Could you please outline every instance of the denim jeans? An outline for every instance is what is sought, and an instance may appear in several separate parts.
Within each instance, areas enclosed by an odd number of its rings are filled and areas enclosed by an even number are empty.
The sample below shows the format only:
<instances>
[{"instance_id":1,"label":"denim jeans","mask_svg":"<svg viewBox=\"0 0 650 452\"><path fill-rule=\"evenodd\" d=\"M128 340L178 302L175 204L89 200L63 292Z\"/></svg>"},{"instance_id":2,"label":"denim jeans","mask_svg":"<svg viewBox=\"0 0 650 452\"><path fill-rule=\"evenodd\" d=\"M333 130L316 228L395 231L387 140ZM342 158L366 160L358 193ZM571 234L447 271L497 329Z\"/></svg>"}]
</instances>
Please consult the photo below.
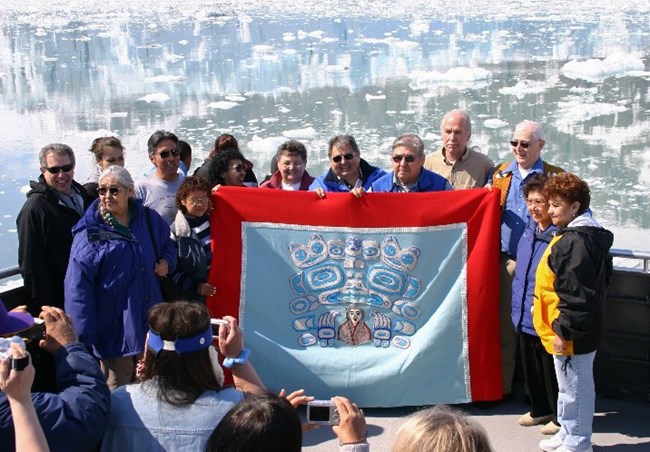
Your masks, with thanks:
<instances>
[{"instance_id":1,"label":"denim jeans","mask_svg":"<svg viewBox=\"0 0 650 452\"><path fill-rule=\"evenodd\" d=\"M591 446L592 427L595 408L595 390L593 374L593 364L596 353L595 351L590 353L571 356L554 356L554 364L559 388L558 401L558 420L561 426L559 434L563 441L564 446L570 451L579 452L588 450Z\"/></svg>"}]
</instances>

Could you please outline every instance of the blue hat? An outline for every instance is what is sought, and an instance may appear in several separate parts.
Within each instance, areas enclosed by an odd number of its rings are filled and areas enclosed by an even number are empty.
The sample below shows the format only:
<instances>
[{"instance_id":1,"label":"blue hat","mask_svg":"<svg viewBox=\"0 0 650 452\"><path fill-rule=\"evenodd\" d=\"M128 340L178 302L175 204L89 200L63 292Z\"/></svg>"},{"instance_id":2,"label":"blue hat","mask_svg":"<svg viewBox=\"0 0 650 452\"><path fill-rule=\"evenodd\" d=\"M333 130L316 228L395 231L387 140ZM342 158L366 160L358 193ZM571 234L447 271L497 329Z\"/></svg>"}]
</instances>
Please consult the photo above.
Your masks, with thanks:
<instances>
[{"instance_id":1,"label":"blue hat","mask_svg":"<svg viewBox=\"0 0 650 452\"><path fill-rule=\"evenodd\" d=\"M18 332L31 328L34 324L34 319L30 314L22 312L8 312L3 302L0 301L0 336L12 335Z\"/></svg>"}]
</instances>

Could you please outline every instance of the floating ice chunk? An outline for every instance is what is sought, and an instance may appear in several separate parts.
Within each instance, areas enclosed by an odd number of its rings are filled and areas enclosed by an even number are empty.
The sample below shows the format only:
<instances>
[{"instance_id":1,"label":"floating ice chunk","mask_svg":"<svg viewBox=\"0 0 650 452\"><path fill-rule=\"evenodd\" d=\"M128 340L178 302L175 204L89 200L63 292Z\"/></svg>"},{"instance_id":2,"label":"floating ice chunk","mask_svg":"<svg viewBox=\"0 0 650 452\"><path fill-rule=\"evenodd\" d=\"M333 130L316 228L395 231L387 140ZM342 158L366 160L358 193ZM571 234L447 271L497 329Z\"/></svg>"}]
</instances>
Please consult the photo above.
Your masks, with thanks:
<instances>
[{"instance_id":1,"label":"floating ice chunk","mask_svg":"<svg viewBox=\"0 0 650 452\"><path fill-rule=\"evenodd\" d=\"M185 57L182 55L174 54L172 53L167 55L166 54L165 59L166 61L174 63L184 59Z\"/></svg>"},{"instance_id":2,"label":"floating ice chunk","mask_svg":"<svg viewBox=\"0 0 650 452\"><path fill-rule=\"evenodd\" d=\"M272 137L262 138L256 135L247 143L247 147L251 150L253 154L260 155L275 155L275 153L280 144L282 144L286 139L282 137Z\"/></svg>"},{"instance_id":3,"label":"floating ice chunk","mask_svg":"<svg viewBox=\"0 0 650 452\"><path fill-rule=\"evenodd\" d=\"M522 99L528 94L539 94L553 87L556 84L553 82L544 81L540 81L520 80L515 86L511 87L505 87L500 89L499 93L506 95L515 95L518 99Z\"/></svg>"},{"instance_id":4,"label":"floating ice chunk","mask_svg":"<svg viewBox=\"0 0 650 452\"><path fill-rule=\"evenodd\" d=\"M281 113L287 113L291 111L291 110L284 106L280 106L277 110Z\"/></svg>"},{"instance_id":5,"label":"floating ice chunk","mask_svg":"<svg viewBox=\"0 0 650 452\"><path fill-rule=\"evenodd\" d=\"M305 127L307 128L287 130L282 133L284 137L297 139L298 138L310 138L316 136L316 130L312 127Z\"/></svg>"},{"instance_id":6,"label":"floating ice chunk","mask_svg":"<svg viewBox=\"0 0 650 452\"><path fill-rule=\"evenodd\" d=\"M587 121L595 117L609 115L623 112L627 110L626 106L604 103L585 103L584 100L574 100L567 102L558 102L558 122L573 124Z\"/></svg>"},{"instance_id":7,"label":"floating ice chunk","mask_svg":"<svg viewBox=\"0 0 650 452\"><path fill-rule=\"evenodd\" d=\"M24 194L28 193L31 189L30 185L25 185L20 188L20 192Z\"/></svg>"},{"instance_id":8,"label":"floating ice chunk","mask_svg":"<svg viewBox=\"0 0 650 452\"><path fill-rule=\"evenodd\" d=\"M602 60L598 59L578 60L571 60L562 67L561 72L565 77L576 79L581 79L594 82L599 82L609 77L618 76L622 76L632 71L644 71L645 67L643 62L638 56L631 54L618 53L609 56Z\"/></svg>"},{"instance_id":9,"label":"floating ice chunk","mask_svg":"<svg viewBox=\"0 0 650 452\"><path fill-rule=\"evenodd\" d=\"M496 129L508 126L508 123L500 119L493 118L495 119L488 119L484 121L483 125L487 128L492 129Z\"/></svg>"},{"instance_id":10,"label":"floating ice chunk","mask_svg":"<svg viewBox=\"0 0 650 452\"><path fill-rule=\"evenodd\" d=\"M158 75L160 76L148 77L144 78L144 83L177 83L184 82L186 78L181 75Z\"/></svg>"},{"instance_id":11,"label":"floating ice chunk","mask_svg":"<svg viewBox=\"0 0 650 452\"><path fill-rule=\"evenodd\" d=\"M331 110L330 114L331 113L333 115L340 116L344 114L339 110Z\"/></svg>"},{"instance_id":12,"label":"floating ice chunk","mask_svg":"<svg viewBox=\"0 0 650 452\"><path fill-rule=\"evenodd\" d=\"M225 96L225 99L232 102L242 102L246 101L247 98L238 94L230 94Z\"/></svg>"},{"instance_id":13,"label":"floating ice chunk","mask_svg":"<svg viewBox=\"0 0 650 452\"><path fill-rule=\"evenodd\" d=\"M382 94L376 95L367 94L365 95L365 99L366 101L379 100L384 100L386 99L386 95Z\"/></svg>"},{"instance_id":14,"label":"floating ice chunk","mask_svg":"<svg viewBox=\"0 0 650 452\"><path fill-rule=\"evenodd\" d=\"M148 103L155 102L163 103L169 100L170 99L169 95L166 94L161 92L159 92L155 93L149 94L139 99L139 100L144 101Z\"/></svg>"},{"instance_id":15,"label":"floating ice chunk","mask_svg":"<svg viewBox=\"0 0 650 452\"><path fill-rule=\"evenodd\" d=\"M614 206L619 206L620 204L620 202L615 200L609 199L611 200L607 200L607 204Z\"/></svg>"},{"instance_id":16,"label":"floating ice chunk","mask_svg":"<svg viewBox=\"0 0 650 452\"><path fill-rule=\"evenodd\" d=\"M208 108L226 110L233 108L239 105L238 103L229 101L218 101L216 102L212 102L208 104Z\"/></svg>"},{"instance_id":17,"label":"floating ice chunk","mask_svg":"<svg viewBox=\"0 0 650 452\"><path fill-rule=\"evenodd\" d=\"M262 122L265 123L274 123L279 121L278 118L273 117L270 117L266 118L262 118Z\"/></svg>"},{"instance_id":18,"label":"floating ice chunk","mask_svg":"<svg viewBox=\"0 0 650 452\"><path fill-rule=\"evenodd\" d=\"M296 40L296 38L295 34L289 32L285 32L283 35L283 41L288 42Z\"/></svg>"},{"instance_id":19,"label":"floating ice chunk","mask_svg":"<svg viewBox=\"0 0 650 452\"><path fill-rule=\"evenodd\" d=\"M53 62L58 60L58 57L44 57L42 60L45 62Z\"/></svg>"},{"instance_id":20,"label":"floating ice chunk","mask_svg":"<svg viewBox=\"0 0 650 452\"><path fill-rule=\"evenodd\" d=\"M637 77L650 78L650 72L646 71L630 71L625 75L633 77Z\"/></svg>"},{"instance_id":21,"label":"floating ice chunk","mask_svg":"<svg viewBox=\"0 0 650 452\"><path fill-rule=\"evenodd\" d=\"M325 35L325 32L321 30L317 30L307 34L307 36L318 39L322 39Z\"/></svg>"},{"instance_id":22,"label":"floating ice chunk","mask_svg":"<svg viewBox=\"0 0 650 452\"><path fill-rule=\"evenodd\" d=\"M446 85L451 87L464 88L487 86L491 80L492 74L490 71L481 68L459 67L454 67L445 72L431 71L413 71L411 74L411 81L410 85L412 89L424 89L434 85Z\"/></svg>"},{"instance_id":23,"label":"floating ice chunk","mask_svg":"<svg viewBox=\"0 0 650 452\"><path fill-rule=\"evenodd\" d=\"M178 41L178 44L183 45L184 45L184 46L189 44L189 41L185 39Z\"/></svg>"}]
</instances>

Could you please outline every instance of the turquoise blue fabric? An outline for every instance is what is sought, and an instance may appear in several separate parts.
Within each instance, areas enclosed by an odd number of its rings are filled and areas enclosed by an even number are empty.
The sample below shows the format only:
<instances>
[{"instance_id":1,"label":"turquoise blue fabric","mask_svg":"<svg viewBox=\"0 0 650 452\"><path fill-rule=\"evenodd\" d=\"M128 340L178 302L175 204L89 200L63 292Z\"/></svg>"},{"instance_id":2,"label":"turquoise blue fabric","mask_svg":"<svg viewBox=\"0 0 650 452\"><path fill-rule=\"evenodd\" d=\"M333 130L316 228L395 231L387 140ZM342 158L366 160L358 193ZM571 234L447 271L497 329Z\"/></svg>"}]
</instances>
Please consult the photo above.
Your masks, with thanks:
<instances>
[{"instance_id":1,"label":"turquoise blue fabric","mask_svg":"<svg viewBox=\"0 0 650 452\"><path fill-rule=\"evenodd\" d=\"M470 401L470 379L467 344L466 258L467 254L466 224L416 228L358 229L243 223L242 287L240 305L240 322L245 331L246 346L252 349L251 361L267 386L273 389L285 388L290 391L301 388L320 399L342 394L365 407L417 405L440 403L461 403Z\"/></svg>"}]
</instances>

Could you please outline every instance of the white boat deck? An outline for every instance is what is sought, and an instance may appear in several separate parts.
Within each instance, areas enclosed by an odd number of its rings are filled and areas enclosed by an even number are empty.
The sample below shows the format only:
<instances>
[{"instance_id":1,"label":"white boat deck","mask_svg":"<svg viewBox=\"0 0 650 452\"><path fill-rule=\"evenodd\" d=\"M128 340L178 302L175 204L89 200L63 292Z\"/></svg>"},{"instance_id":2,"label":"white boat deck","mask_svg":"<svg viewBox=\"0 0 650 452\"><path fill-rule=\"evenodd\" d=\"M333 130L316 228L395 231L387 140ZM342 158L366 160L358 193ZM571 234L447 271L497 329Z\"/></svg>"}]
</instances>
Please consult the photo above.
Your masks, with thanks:
<instances>
[{"instance_id":1,"label":"white boat deck","mask_svg":"<svg viewBox=\"0 0 650 452\"><path fill-rule=\"evenodd\" d=\"M593 451L619 452L650 452L650 404L638 398L629 400L613 399L598 396L596 403L596 415L594 420ZM517 396L514 401L505 402L488 409L481 409L471 404L455 406L473 416L486 428L494 450L498 452L516 452L539 451L538 444L540 440L548 437L541 434L538 427L522 427L517 424L518 417L530 409L523 401L523 396ZM364 409L368 426L368 441L372 452L390 452L397 431L402 423L402 418L413 412L417 408L395 408L391 409ZM322 427L305 433L303 437L303 451L339 451L338 443L334 434L329 427Z\"/></svg>"}]
</instances>

